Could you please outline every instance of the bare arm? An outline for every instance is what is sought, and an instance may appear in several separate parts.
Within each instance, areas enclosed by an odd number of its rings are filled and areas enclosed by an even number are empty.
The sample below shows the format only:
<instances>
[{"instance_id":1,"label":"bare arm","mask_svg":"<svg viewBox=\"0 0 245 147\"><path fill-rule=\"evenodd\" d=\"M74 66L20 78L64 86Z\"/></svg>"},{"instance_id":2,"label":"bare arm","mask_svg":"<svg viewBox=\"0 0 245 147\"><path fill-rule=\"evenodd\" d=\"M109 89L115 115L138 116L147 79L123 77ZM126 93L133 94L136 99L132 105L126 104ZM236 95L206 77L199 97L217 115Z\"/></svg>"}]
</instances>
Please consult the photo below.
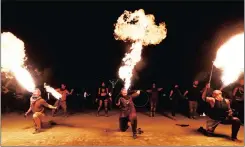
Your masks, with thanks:
<instances>
[{"instance_id":1,"label":"bare arm","mask_svg":"<svg viewBox=\"0 0 245 147\"><path fill-rule=\"evenodd\" d=\"M210 89L210 84L207 84L202 93L202 97L203 101L208 102L214 101L212 100L215 99L211 97L207 97L207 91L209 87Z\"/></svg>"},{"instance_id":2,"label":"bare arm","mask_svg":"<svg viewBox=\"0 0 245 147\"><path fill-rule=\"evenodd\" d=\"M149 93L151 93L153 91L151 90L145 90Z\"/></svg>"},{"instance_id":3,"label":"bare arm","mask_svg":"<svg viewBox=\"0 0 245 147\"><path fill-rule=\"evenodd\" d=\"M227 99L224 100L226 101L228 108L228 116L232 116L233 113L230 105L230 101Z\"/></svg>"},{"instance_id":4,"label":"bare arm","mask_svg":"<svg viewBox=\"0 0 245 147\"><path fill-rule=\"evenodd\" d=\"M233 97L234 98L237 92L238 88L236 87L233 91L232 95Z\"/></svg>"},{"instance_id":5,"label":"bare arm","mask_svg":"<svg viewBox=\"0 0 245 147\"><path fill-rule=\"evenodd\" d=\"M106 92L108 95L109 91L108 88L106 88Z\"/></svg>"},{"instance_id":6,"label":"bare arm","mask_svg":"<svg viewBox=\"0 0 245 147\"><path fill-rule=\"evenodd\" d=\"M30 106L28 110L25 114L26 117L29 113L30 113L32 109L31 108L31 103Z\"/></svg>"},{"instance_id":7,"label":"bare arm","mask_svg":"<svg viewBox=\"0 0 245 147\"><path fill-rule=\"evenodd\" d=\"M70 93L67 89L67 93L68 95L72 95L72 94L74 90L72 89Z\"/></svg>"},{"instance_id":8,"label":"bare arm","mask_svg":"<svg viewBox=\"0 0 245 147\"><path fill-rule=\"evenodd\" d=\"M100 95L100 87L98 90L98 95Z\"/></svg>"},{"instance_id":9,"label":"bare arm","mask_svg":"<svg viewBox=\"0 0 245 147\"><path fill-rule=\"evenodd\" d=\"M158 88L158 91L160 91L164 88Z\"/></svg>"},{"instance_id":10,"label":"bare arm","mask_svg":"<svg viewBox=\"0 0 245 147\"><path fill-rule=\"evenodd\" d=\"M42 101L42 105L48 108L52 109L56 109L58 107L55 107L49 104L44 100Z\"/></svg>"},{"instance_id":11,"label":"bare arm","mask_svg":"<svg viewBox=\"0 0 245 147\"><path fill-rule=\"evenodd\" d=\"M116 104L118 107L120 104L121 98L119 98L118 102Z\"/></svg>"},{"instance_id":12,"label":"bare arm","mask_svg":"<svg viewBox=\"0 0 245 147\"><path fill-rule=\"evenodd\" d=\"M173 89L172 91L171 89L169 97L172 97L173 93Z\"/></svg>"},{"instance_id":13,"label":"bare arm","mask_svg":"<svg viewBox=\"0 0 245 147\"><path fill-rule=\"evenodd\" d=\"M185 91L184 95L185 97L188 93L188 91Z\"/></svg>"}]
</instances>

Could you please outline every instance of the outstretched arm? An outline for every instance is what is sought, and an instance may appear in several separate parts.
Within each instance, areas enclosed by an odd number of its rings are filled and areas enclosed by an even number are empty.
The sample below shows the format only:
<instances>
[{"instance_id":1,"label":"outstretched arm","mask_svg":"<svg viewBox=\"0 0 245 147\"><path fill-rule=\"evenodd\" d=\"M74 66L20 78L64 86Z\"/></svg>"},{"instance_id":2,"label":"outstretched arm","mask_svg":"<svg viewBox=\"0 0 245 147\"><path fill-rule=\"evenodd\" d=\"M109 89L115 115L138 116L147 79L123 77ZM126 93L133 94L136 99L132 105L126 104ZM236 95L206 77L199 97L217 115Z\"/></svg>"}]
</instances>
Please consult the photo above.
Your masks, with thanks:
<instances>
[{"instance_id":1,"label":"outstretched arm","mask_svg":"<svg viewBox=\"0 0 245 147\"><path fill-rule=\"evenodd\" d=\"M158 88L158 92L159 91L163 90L163 88Z\"/></svg>"},{"instance_id":2,"label":"outstretched arm","mask_svg":"<svg viewBox=\"0 0 245 147\"><path fill-rule=\"evenodd\" d=\"M49 104L44 100L42 101L42 105L50 109L56 109L58 107L55 107Z\"/></svg>"},{"instance_id":3,"label":"outstretched arm","mask_svg":"<svg viewBox=\"0 0 245 147\"><path fill-rule=\"evenodd\" d=\"M151 90L145 90L149 93L151 93L153 91Z\"/></svg>"}]
</instances>

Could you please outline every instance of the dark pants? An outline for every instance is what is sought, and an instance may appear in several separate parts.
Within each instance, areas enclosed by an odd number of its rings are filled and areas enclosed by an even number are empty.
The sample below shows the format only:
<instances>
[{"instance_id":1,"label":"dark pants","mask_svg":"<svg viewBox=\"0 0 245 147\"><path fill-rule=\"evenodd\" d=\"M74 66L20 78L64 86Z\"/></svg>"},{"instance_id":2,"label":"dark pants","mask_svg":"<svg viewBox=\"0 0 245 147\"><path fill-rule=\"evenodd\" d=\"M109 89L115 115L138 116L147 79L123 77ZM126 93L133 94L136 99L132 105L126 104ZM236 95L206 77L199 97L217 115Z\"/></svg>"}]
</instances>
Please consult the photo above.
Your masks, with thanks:
<instances>
[{"instance_id":1,"label":"dark pants","mask_svg":"<svg viewBox=\"0 0 245 147\"><path fill-rule=\"evenodd\" d=\"M232 136L230 137L235 138L236 138L239 130L240 128L241 122L238 118L234 117L230 117L226 118L227 119L221 121L219 120L209 120L207 121L207 125L206 127L207 131L213 133L215 129L220 123L223 124L231 124L232 126Z\"/></svg>"},{"instance_id":2,"label":"dark pants","mask_svg":"<svg viewBox=\"0 0 245 147\"><path fill-rule=\"evenodd\" d=\"M178 100L174 99L172 101L172 116L176 116L175 115L178 110Z\"/></svg>"},{"instance_id":3,"label":"dark pants","mask_svg":"<svg viewBox=\"0 0 245 147\"><path fill-rule=\"evenodd\" d=\"M133 134L136 134L137 132L137 118L133 119L130 121L129 117L120 117L119 120L119 125L120 131L124 132L128 129L129 125L128 127L128 122L132 123L131 124Z\"/></svg>"},{"instance_id":4,"label":"dark pants","mask_svg":"<svg viewBox=\"0 0 245 147\"><path fill-rule=\"evenodd\" d=\"M237 118L238 117L241 121L243 124L244 122L244 101L241 101L233 100L232 104L233 108L233 110L234 108L236 112L238 112Z\"/></svg>"},{"instance_id":5,"label":"dark pants","mask_svg":"<svg viewBox=\"0 0 245 147\"><path fill-rule=\"evenodd\" d=\"M197 101L189 101L189 117L194 117L196 114L197 107L198 105Z\"/></svg>"}]
</instances>

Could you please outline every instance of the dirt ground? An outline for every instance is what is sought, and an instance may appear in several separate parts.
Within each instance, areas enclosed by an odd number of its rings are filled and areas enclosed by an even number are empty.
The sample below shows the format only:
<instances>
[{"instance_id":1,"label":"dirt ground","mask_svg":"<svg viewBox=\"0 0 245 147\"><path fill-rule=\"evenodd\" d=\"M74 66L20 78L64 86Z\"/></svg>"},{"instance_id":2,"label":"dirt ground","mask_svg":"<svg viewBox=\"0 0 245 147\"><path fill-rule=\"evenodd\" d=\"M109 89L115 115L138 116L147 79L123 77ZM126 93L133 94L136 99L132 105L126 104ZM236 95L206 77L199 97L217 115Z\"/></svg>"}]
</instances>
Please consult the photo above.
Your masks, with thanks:
<instances>
[{"instance_id":1,"label":"dirt ground","mask_svg":"<svg viewBox=\"0 0 245 147\"><path fill-rule=\"evenodd\" d=\"M168 113L164 116L157 114L157 116L153 118L148 117L145 113L138 112L138 126L145 132L139 135L135 141L132 137L131 128L129 128L127 132L118 132L118 112L116 111L110 112L110 117L104 117L102 112L100 117L96 117L94 112L88 112L73 114L66 118L59 116L53 118L48 115L46 121L52 119L58 124L45 129L40 134L31 134L34 130L31 115L27 118L24 118L22 114L11 113L11 114L2 115L2 123L1 146L27 146L32 145L49 146L72 145L81 146L85 145L98 146L134 145L147 146L153 145L160 146L178 146L182 145L189 146L244 146L244 130L243 125L240 129L238 137L239 141L234 142L229 139L231 132L231 126L223 125L218 126L215 132L220 137L207 137L196 131L201 126L205 126L205 120L208 119L203 117L196 120L190 120L181 115L177 115L175 119L168 117ZM189 124L188 127L177 126L176 124Z\"/></svg>"}]
</instances>

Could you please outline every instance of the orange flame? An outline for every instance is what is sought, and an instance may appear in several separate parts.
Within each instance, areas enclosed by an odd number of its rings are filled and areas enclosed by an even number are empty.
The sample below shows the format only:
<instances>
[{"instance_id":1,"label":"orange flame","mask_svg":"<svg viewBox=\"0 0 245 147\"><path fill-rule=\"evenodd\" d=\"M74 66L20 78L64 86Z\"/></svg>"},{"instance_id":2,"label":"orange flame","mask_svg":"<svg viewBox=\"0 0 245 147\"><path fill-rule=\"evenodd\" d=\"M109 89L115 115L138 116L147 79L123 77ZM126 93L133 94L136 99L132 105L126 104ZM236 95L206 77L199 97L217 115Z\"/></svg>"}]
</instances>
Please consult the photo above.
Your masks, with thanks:
<instances>
[{"instance_id":1,"label":"orange flame","mask_svg":"<svg viewBox=\"0 0 245 147\"><path fill-rule=\"evenodd\" d=\"M130 41L133 42L133 43L130 49L129 53L126 53L124 58L123 59L123 64L119 69L119 77L126 82L124 88L129 89L129 88L131 84L131 78L133 77L133 73L132 72L135 66L141 59L141 55L143 47L143 45L146 46L151 44L155 45L160 43L162 40L166 38L167 31L165 25L165 23L160 23L158 27L154 21L155 21L155 17L153 15L149 14L150 15L145 15L145 13L143 9L141 9L137 11L137 10L133 13L128 11L124 11L124 12L118 19L116 24L115 25L114 35L116 40Z\"/></svg>"},{"instance_id":2,"label":"orange flame","mask_svg":"<svg viewBox=\"0 0 245 147\"><path fill-rule=\"evenodd\" d=\"M2 72L11 73L17 80L27 91L32 92L35 90L35 85L34 80L33 80L31 75L24 66L24 63L27 58L25 56L24 43L10 32L5 32L1 34L1 68Z\"/></svg>"},{"instance_id":3,"label":"orange flame","mask_svg":"<svg viewBox=\"0 0 245 147\"><path fill-rule=\"evenodd\" d=\"M53 88L45 84L44 87L45 88L47 92L51 93L56 99L59 99L63 96Z\"/></svg>"},{"instance_id":4,"label":"orange flame","mask_svg":"<svg viewBox=\"0 0 245 147\"><path fill-rule=\"evenodd\" d=\"M214 62L214 65L218 68L222 70L222 78L223 86L226 86L236 81L241 74L244 73L244 33L240 33L240 34L234 36L221 46L217 52L216 58Z\"/></svg>"}]
</instances>

